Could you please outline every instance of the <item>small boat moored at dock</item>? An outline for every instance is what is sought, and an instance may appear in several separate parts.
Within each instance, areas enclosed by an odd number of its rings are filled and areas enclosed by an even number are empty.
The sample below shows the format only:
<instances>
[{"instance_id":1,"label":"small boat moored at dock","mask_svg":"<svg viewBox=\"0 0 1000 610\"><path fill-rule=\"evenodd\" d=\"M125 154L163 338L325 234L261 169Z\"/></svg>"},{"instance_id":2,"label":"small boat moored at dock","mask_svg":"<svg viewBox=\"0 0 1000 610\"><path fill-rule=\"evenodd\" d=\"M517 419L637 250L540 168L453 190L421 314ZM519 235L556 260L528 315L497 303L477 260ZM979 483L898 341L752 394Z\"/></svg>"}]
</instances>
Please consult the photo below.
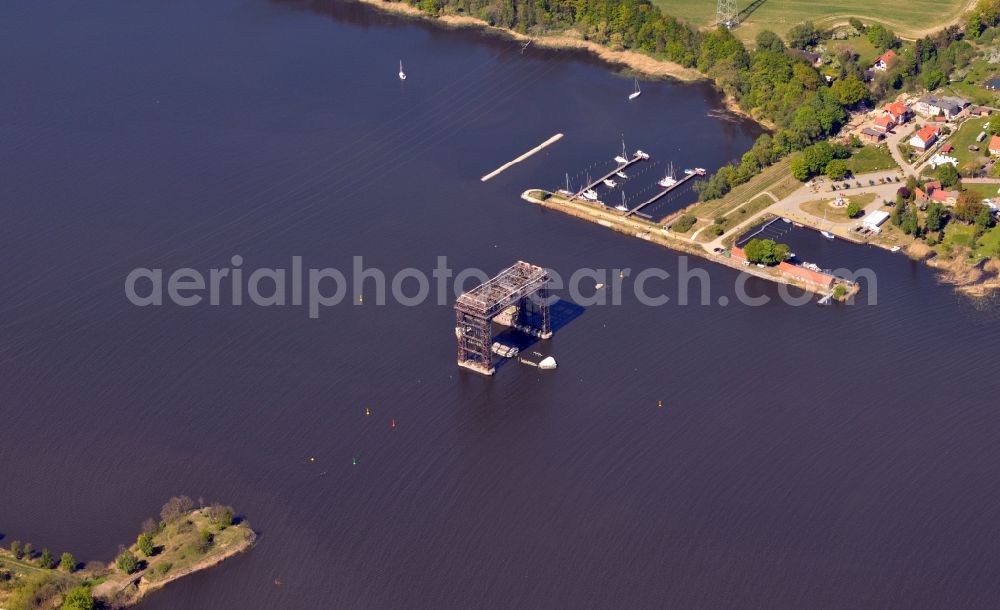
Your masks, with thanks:
<instances>
[{"instance_id":1,"label":"small boat moored at dock","mask_svg":"<svg viewBox=\"0 0 1000 610\"><path fill-rule=\"evenodd\" d=\"M613 179L608 178L603 180L603 184L608 187L610 188L614 188L618 185L617 184Z\"/></svg>"},{"instance_id":2,"label":"small boat moored at dock","mask_svg":"<svg viewBox=\"0 0 1000 610\"><path fill-rule=\"evenodd\" d=\"M616 205L614 209L624 212L628 212L629 210L628 206L626 204L624 190L622 193L622 200L621 204Z\"/></svg>"},{"instance_id":3,"label":"small boat moored at dock","mask_svg":"<svg viewBox=\"0 0 1000 610\"><path fill-rule=\"evenodd\" d=\"M581 194L584 199L591 201L597 201L598 197L597 193L592 189L588 189L584 191Z\"/></svg>"},{"instance_id":4,"label":"small boat moored at dock","mask_svg":"<svg viewBox=\"0 0 1000 610\"><path fill-rule=\"evenodd\" d=\"M656 183L662 188L670 188L678 184L678 180L674 176L673 166L671 162L668 170L663 179L660 180Z\"/></svg>"},{"instance_id":5,"label":"small boat moored at dock","mask_svg":"<svg viewBox=\"0 0 1000 610\"><path fill-rule=\"evenodd\" d=\"M619 170L615 172L615 175L622 179L627 179L628 177L624 172Z\"/></svg>"},{"instance_id":6,"label":"small boat moored at dock","mask_svg":"<svg viewBox=\"0 0 1000 610\"><path fill-rule=\"evenodd\" d=\"M650 157L650 155L641 150L637 150L635 154L635 158L636 157L643 160L648 160Z\"/></svg>"},{"instance_id":7,"label":"small boat moored at dock","mask_svg":"<svg viewBox=\"0 0 1000 610\"><path fill-rule=\"evenodd\" d=\"M820 233L824 238L832 240L835 238L834 234L828 231L821 231Z\"/></svg>"}]
</instances>

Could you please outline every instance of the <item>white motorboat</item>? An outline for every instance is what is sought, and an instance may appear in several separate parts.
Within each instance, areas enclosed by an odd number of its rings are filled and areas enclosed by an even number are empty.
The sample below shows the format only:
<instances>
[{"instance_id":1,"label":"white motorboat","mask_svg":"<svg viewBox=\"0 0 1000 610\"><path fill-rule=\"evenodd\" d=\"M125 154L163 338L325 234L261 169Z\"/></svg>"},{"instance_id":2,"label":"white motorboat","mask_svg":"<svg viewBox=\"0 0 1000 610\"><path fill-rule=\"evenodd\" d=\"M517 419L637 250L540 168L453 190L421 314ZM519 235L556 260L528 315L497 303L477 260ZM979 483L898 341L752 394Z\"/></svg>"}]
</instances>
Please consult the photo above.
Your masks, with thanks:
<instances>
[{"instance_id":1,"label":"white motorboat","mask_svg":"<svg viewBox=\"0 0 1000 610\"><path fill-rule=\"evenodd\" d=\"M648 160L651 156L647 153L646 153L640 149L636 151L635 156L639 158L644 160Z\"/></svg>"},{"instance_id":2,"label":"white motorboat","mask_svg":"<svg viewBox=\"0 0 1000 610\"><path fill-rule=\"evenodd\" d=\"M828 231L821 231L821 235L826 238L831 240L835 238L834 234Z\"/></svg>"},{"instance_id":3,"label":"white motorboat","mask_svg":"<svg viewBox=\"0 0 1000 610\"><path fill-rule=\"evenodd\" d=\"M611 188L615 188L618 184L613 180L609 178L603 180L603 184L608 187Z\"/></svg>"},{"instance_id":4,"label":"white motorboat","mask_svg":"<svg viewBox=\"0 0 1000 610\"><path fill-rule=\"evenodd\" d=\"M597 193L592 189L588 189L582 192L582 197L590 201L597 201L598 197Z\"/></svg>"},{"instance_id":5,"label":"white motorboat","mask_svg":"<svg viewBox=\"0 0 1000 610\"><path fill-rule=\"evenodd\" d=\"M557 364L555 359L551 356L547 356L538 363L538 368L543 369L549 370L557 368Z\"/></svg>"},{"instance_id":6,"label":"white motorboat","mask_svg":"<svg viewBox=\"0 0 1000 610\"><path fill-rule=\"evenodd\" d=\"M616 171L615 175L622 179L626 179L629 177L622 171Z\"/></svg>"}]
</instances>

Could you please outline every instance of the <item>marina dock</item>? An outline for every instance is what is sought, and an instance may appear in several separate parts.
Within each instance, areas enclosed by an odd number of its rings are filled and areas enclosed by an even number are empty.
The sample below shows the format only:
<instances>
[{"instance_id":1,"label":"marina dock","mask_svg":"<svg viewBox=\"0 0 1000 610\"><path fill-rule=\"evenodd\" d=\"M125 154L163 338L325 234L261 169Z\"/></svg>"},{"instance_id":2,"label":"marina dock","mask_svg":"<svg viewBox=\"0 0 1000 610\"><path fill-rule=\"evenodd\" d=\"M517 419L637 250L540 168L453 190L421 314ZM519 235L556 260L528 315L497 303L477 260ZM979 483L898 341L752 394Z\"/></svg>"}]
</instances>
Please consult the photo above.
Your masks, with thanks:
<instances>
[{"instance_id":1,"label":"marina dock","mask_svg":"<svg viewBox=\"0 0 1000 610\"><path fill-rule=\"evenodd\" d=\"M648 159L648 155L640 154L640 151L637 151L630 160L626 161L624 164L620 164L606 174L582 188L574 194L570 196L570 201L579 199L584 192L602 184L604 180L608 179L620 172L621 172L635 164L644 160Z\"/></svg>"},{"instance_id":2,"label":"marina dock","mask_svg":"<svg viewBox=\"0 0 1000 610\"><path fill-rule=\"evenodd\" d=\"M690 170L690 173L685 173L684 177L671 186L664 189L644 202L626 212L624 216L630 216L639 213L640 210L664 197L690 180L704 175L705 171L700 169ZM642 213L638 215L648 218L650 218Z\"/></svg>"}]
</instances>

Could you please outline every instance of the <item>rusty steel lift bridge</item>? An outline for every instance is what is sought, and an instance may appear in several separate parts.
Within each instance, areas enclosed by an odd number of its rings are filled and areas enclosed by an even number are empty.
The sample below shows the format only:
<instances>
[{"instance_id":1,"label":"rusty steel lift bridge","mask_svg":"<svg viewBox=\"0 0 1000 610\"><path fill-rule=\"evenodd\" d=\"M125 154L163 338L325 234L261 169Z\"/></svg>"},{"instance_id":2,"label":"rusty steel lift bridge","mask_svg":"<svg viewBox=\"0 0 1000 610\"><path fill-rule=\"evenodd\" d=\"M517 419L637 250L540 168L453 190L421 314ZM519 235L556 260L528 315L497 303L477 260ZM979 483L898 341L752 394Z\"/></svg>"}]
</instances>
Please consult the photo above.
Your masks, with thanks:
<instances>
[{"instance_id":1,"label":"rusty steel lift bridge","mask_svg":"<svg viewBox=\"0 0 1000 610\"><path fill-rule=\"evenodd\" d=\"M502 312L512 306L516 307L516 311L512 316L512 326L521 331L546 340L552 336L547 285L549 278L545 269L519 260L517 263L502 271L495 277L460 296L455 304L456 320L457 356L458 365L486 375L494 374L492 343L492 321Z\"/></svg>"}]
</instances>

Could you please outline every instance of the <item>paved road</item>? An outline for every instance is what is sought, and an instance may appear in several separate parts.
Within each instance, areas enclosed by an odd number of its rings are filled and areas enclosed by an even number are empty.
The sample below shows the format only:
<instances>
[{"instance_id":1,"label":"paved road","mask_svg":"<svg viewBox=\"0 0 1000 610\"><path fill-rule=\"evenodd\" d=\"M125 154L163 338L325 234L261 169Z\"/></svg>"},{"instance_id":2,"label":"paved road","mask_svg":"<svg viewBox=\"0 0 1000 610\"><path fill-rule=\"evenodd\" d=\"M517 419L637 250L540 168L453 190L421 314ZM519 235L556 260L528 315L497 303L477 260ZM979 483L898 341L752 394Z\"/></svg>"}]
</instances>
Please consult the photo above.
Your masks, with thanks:
<instances>
[{"instance_id":1,"label":"paved road","mask_svg":"<svg viewBox=\"0 0 1000 610\"><path fill-rule=\"evenodd\" d=\"M875 199L864 207L866 214L876 210L882 206L883 200L894 200L898 189L902 183L878 184L878 178L899 176L899 169L895 169L859 175L850 181L852 185L859 181L865 186L834 191L830 191L830 181L822 182L818 188L805 185L783 199L751 216L731 230L725 235L703 245L708 251L723 247L723 240L730 235L739 235L762 220L766 215L771 214L789 218L804 224L830 231L838 235L847 235L851 228L857 225L857 220L846 222L832 222L805 212L799 208L800 204L810 201L827 199L832 201L838 193L848 196L875 194ZM867 185L869 180L873 180L877 183L873 186Z\"/></svg>"}]
</instances>

